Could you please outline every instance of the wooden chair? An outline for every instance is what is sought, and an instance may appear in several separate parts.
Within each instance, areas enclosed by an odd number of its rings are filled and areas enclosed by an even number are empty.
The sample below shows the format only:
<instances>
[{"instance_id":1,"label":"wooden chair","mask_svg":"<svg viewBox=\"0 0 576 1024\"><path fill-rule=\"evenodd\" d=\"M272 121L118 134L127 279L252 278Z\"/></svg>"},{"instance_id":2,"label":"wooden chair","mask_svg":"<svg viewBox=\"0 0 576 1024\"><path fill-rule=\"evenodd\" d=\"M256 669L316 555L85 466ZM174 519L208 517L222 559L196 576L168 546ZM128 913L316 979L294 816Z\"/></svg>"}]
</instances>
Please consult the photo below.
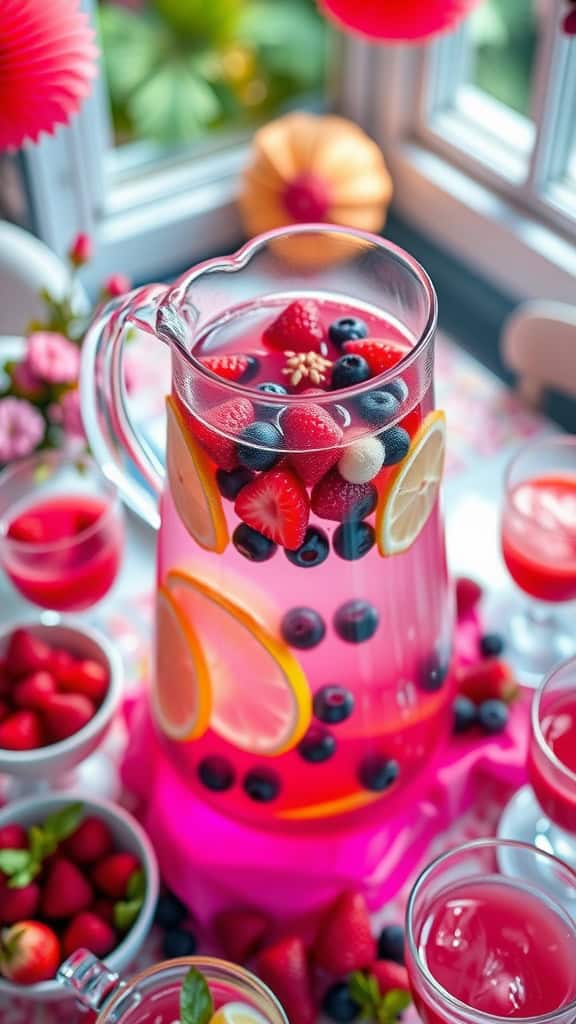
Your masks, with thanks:
<instances>
[{"instance_id":1,"label":"wooden chair","mask_svg":"<svg viewBox=\"0 0 576 1024\"><path fill-rule=\"evenodd\" d=\"M576 400L576 306L558 302L533 301L522 304L506 321L501 336L501 353L504 364L516 374L518 392L528 404L534 407L540 406L547 390L554 390Z\"/></svg>"}]
</instances>

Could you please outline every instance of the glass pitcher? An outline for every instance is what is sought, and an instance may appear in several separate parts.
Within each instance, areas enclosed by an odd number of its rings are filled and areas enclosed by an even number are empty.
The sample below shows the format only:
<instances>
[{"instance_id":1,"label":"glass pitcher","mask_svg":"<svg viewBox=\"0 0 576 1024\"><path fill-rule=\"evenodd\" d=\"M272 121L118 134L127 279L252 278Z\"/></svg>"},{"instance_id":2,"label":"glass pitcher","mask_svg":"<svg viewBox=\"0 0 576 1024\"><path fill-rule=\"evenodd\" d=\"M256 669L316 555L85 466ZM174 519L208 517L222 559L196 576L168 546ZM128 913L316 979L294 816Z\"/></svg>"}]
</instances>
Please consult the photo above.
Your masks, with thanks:
<instances>
[{"instance_id":1,"label":"glass pitcher","mask_svg":"<svg viewBox=\"0 0 576 1024\"><path fill-rule=\"evenodd\" d=\"M228 1004L242 1004L246 1012L238 1016L247 1024L288 1024L287 1018L278 1000L262 982L245 969L218 959L201 957L181 958L159 963L124 982L87 950L78 950L63 963L58 972L58 980L65 989L75 995L79 1004L99 1015L93 1024L177 1024L180 1018L179 1009L181 987L188 972L192 967L203 975L208 985L216 1011Z\"/></svg>"},{"instance_id":2,"label":"glass pitcher","mask_svg":"<svg viewBox=\"0 0 576 1024\"><path fill-rule=\"evenodd\" d=\"M434 289L424 270L404 250L365 232L304 224L254 238L233 256L209 260L183 275L174 285L144 287L109 309L90 329L83 354L82 385L87 434L95 456L141 515L157 528L156 674L151 688L151 709L161 744L194 792L226 813L261 824L292 827L364 810L378 800L400 808L409 784L422 776L451 719L453 611L439 496L445 437L444 415L433 408L433 351L437 309ZM129 417L122 377L122 346L129 324L154 335L171 350L172 384L167 403L166 466L142 441ZM131 459L148 490L124 469Z\"/></svg>"}]
</instances>

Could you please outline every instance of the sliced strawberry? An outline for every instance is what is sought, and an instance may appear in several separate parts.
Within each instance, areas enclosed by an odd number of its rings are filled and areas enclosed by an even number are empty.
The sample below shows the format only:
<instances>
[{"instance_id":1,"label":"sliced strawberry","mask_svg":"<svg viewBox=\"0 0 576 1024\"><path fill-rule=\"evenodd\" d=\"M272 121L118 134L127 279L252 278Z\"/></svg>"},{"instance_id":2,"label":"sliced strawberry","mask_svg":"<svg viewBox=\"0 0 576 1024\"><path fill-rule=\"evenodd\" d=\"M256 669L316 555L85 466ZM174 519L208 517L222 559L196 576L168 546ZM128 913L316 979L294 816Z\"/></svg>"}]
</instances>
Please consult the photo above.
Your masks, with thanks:
<instances>
[{"instance_id":1,"label":"sliced strawberry","mask_svg":"<svg viewBox=\"0 0 576 1024\"><path fill-rule=\"evenodd\" d=\"M295 301L288 305L270 325L263 331L263 340L270 348L281 351L290 350L297 352L319 351L325 338L325 332L321 322L319 308L316 301L309 300Z\"/></svg>"},{"instance_id":2,"label":"sliced strawberry","mask_svg":"<svg viewBox=\"0 0 576 1024\"><path fill-rule=\"evenodd\" d=\"M509 704L518 696L519 688L507 663L500 659L493 657L488 657L475 664L461 668L457 672L457 687L460 694L467 697L475 703L479 704L486 700L493 699L502 700Z\"/></svg>"},{"instance_id":3,"label":"sliced strawberry","mask_svg":"<svg viewBox=\"0 0 576 1024\"><path fill-rule=\"evenodd\" d=\"M256 971L258 975L279 999L291 1024L314 1024L317 1016L312 994L310 977L305 947L301 939L290 935L264 950L258 956L256 962Z\"/></svg>"},{"instance_id":4,"label":"sliced strawberry","mask_svg":"<svg viewBox=\"0 0 576 1024\"><path fill-rule=\"evenodd\" d=\"M93 900L93 892L90 885L77 866L65 858L57 857L48 868L41 898L41 909L43 914L50 919L61 919L69 917L88 909Z\"/></svg>"},{"instance_id":5,"label":"sliced strawberry","mask_svg":"<svg viewBox=\"0 0 576 1024\"><path fill-rule=\"evenodd\" d=\"M311 498L311 508L321 518L341 522L353 519L364 519L374 511L377 503L377 491L372 482L357 484L350 483L342 478L335 467L321 480L313 488Z\"/></svg>"},{"instance_id":6,"label":"sliced strawberry","mask_svg":"<svg viewBox=\"0 0 576 1024\"><path fill-rule=\"evenodd\" d=\"M346 354L353 354L362 356L368 363L372 376L382 373L398 364L401 360L410 350L410 345L396 341L381 339L365 338L351 340L344 343L343 350Z\"/></svg>"},{"instance_id":7,"label":"sliced strawberry","mask_svg":"<svg viewBox=\"0 0 576 1024\"><path fill-rule=\"evenodd\" d=\"M21 628L15 630L11 635L5 657L5 664L7 672L13 677L17 677L41 670L49 667L51 656L50 648L42 641L36 637L27 629Z\"/></svg>"},{"instance_id":8,"label":"sliced strawberry","mask_svg":"<svg viewBox=\"0 0 576 1024\"><path fill-rule=\"evenodd\" d=\"M374 961L376 954L376 944L371 932L370 920L364 896L358 892L345 892L335 902L326 913L321 922L315 945L315 959L317 964L337 977L342 977L350 972L366 968Z\"/></svg>"},{"instance_id":9,"label":"sliced strawberry","mask_svg":"<svg viewBox=\"0 0 576 1024\"><path fill-rule=\"evenodd\" d=\"M249 908L224 911L217 915L214 924L216 934L226 957L234 963L244 964L255 955L262 946L270 929L270 920L258 910Z\"/></svg>"},{"instance_id":10,"label":"sliced strawberry","mask_svg":"<svg viewBox=\"0 0 576 1024\"><path fill-rule=\"evenodd\" d=\"M258 362L255 356L240 354L225 354L205 357L199 360L204 366L219 377L235 382L247 382L254 376L258 369Z\"/></svg>"},{"instance_id":11,"label":"sliced strawberry","mask_svg":"<svg viewBox=\"0 0 576 1024\"><path fill-rule=\"evenodd\" d=\"M410 991L407 970L405 966L391 961L378 960L373 962L368 969L367 973L377 980L380 992L383 995L392 990Z\"/></svg>"},{"instance_id":12,"label":"sliced strawberry","mask_svg":"<svg viewBox=\"0 0 576 1024\"><path fill-rule=\"evenodd\" d=\"M303 484L291 470L278 467L261 474L242 488L235 502L235 513L248 525L269 539L289 550L295 550L303 543L309 516L309 499Z\"/></svg>"},{"instance_id":13,"label":"sliced strawberry","mask_svg":"<svg viewBox=\"0 0 576 1024\"><path fill-rule=\"evenodd\" d=\"M456 581L456 596L457 614L459 618L464 617L476 607L482 596L482 587L474 580L468 577L459 577Z\"/></svg>"},{"instance_id":14,"label":"sliced strawberry","mask_svg":"<svg viewBox=\"0 0 576 1024\"><path fill-rule=\"evenodd\" d=\"M179 402L179 407L191 432L216 464L222 469L231 470L239 465L234 437L255 420L253 404L246 398L236 398L225 402L206 411L204 415L206 422L202 422L194 416Z\"/></svg>"},{"instance_id":15,"label":"sliced strawberry","mask_svg":"<svg viewBox=\"0 0 576 1024\"><path fill-rule=\"evenodd\" d=\"M22 920L35 917L40 900L40 887L34 882L19 888L12 888L5 881L0 881L0 924L12 924Z\"/></svg>"},{"instance_id":16,"label":"sliced strawberry","mask_svg":"<svg viewBox=\"0 0 576 1024\"><path fill-rule=\"evenodd\" d=\"M320 480L339 459L342 453L339 447L343 437L343 431L328 412L321 406L315 404L290 408L282 416L281 426L284 433L287 448L291 451L289 461L303 481L310 486ZM321 449L311 451L305 449Z\"/></svg>"},{"instance_id":17,"label":"sliced strawberry","mask_svg":"<svg viewBox=\"0 0 576 1024\"><path fill-rule=\"evenodd\" d=\"M105 957L113 950L117 943L116 933L109 923L98 917L94 912L84 911L73 918L65 931L62 942L64 956L68 957L78 949L87 949L97 957Z\"/></svg>"},{"instance_id":18,"label":"sliced strawberry","mask_svg":"<svg viewBox=\"0 0 576 1024\"><path fill-rule=\"evenodd\" d=\"M13 689L13 702L19 707L30 710L41 710L47 697L56 692L56 684L52 675L46 671L39 671L23 678Z\"/></svg>"},{"instance_id":19,"label":"sliced strawberry","mask_svg":"<svg viewBox=\"0 0 576 1024\"><path fill-rule=\"evenodd\" d=\"M43 745L43 735L40 720L34 711L22 710L9 715L0 725L0 748L23 751L35 749Z\"/></svg>"},{"instance_id":20,"label":"sliced strawberry","mask_svg":"<svg viewBox=\"0 0 576 1024\"><path fill-rule=\"evenodd\" d=\"M93 717L95 713L95 705L87 698L78 694L61 694L57 693L45 698L42 710L42 718L49 743L59 742L75 734L86 725Z\"/></svg>"}]
</instances>

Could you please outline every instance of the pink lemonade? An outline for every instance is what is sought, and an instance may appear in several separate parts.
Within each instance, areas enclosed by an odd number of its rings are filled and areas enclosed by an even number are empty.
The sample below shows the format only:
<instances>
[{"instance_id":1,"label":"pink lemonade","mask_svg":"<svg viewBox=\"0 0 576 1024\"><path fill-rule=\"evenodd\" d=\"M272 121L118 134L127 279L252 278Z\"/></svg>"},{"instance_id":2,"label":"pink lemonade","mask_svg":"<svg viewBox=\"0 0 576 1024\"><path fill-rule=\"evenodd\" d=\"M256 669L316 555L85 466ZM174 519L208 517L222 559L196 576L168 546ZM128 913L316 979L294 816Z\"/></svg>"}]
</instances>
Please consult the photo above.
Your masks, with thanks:
<instances>
[{"instance_id":1,"label":"pink lemonade","mask_svg":"<svg viewBox=\"0 0 576 1024\"><path fill-rule=\"evenodd\" d=\"M4 558L4 567L13 584L24 597L40 606L60 611L82 611L99 601L110 589L118 573L122 548L122 527L109 502L83 494L71 494L52 498L19 508L10 519L6 534L8 541Z\"/></svg>"},{"instance_id":2,"label":"pink lemonade","mask_svg":"<svg viewBox=\"0 0 576 1024\"><path fill-rule=\"evenodd\" d=\"M519 587L532 596L544 601L570 601L576 599L576 475L559 474L543 476L517 484L507 499L502 530L502 548L504 560L511 575Z\"/></svg>"},{"instance_id":3,"label":"pink lemonade","mask_svg":"<svg viewBox=\"0 0 576 1024\"><path fill-rule=\"evenodd\" d=\"M192 788L225 812L275 825L305 824L365 808L378 799L399 800L449 729L453 685L449 674L454 613L437 491L441 472L444 418L434 411L431 383L414 400L418 372L414 361L404 367L415 341L401 325L368 308L317 297L310 343L303 343L298 330L310 330L310 323L296 324L294 343L279 344L269 333L294 297L279 296L264 304L236 307L197 340L192 354L235 384L198 419L195 413L204 380L175 364L167 444L168 486L163 496L158 551L157 683L152 703L163 743ZM398 364L398 376L370 404L360 395L318 411L318 404L339 389L335 367L346 354L355 356L344 368L365 371L363 353L369 358L371 391L381 370ZM344 320L363 325L345 342L333 340L333 325ZM295 428L290 396L305 394L309 401ZM367 335L376 342L376 352L361 347ZM269 438L268 452L249 447ZM327 365L307 360L311 348ZM341 393L350 385L344 373Z\"/></svg>"},{"instance_id":4,"label":"pink lemonade","mask_svg":"<svg viewBox=\"0 0 576 1024\"><path fill-rule=\"evenodd\" d=\"M576 833L576 690L552 696L546 706L541 725L542 735L549 750L567 771L563 771L540 746L535 737L531 736L528 761L529 777L539 803L546 815L561 828Z\"/></svg>"},{"instance_id":5,"label":"pink lemonade","mask_svg":"<svg viewBox=\"0 0 576 1024\"><path fill-rule=\"evenodd\" d=\"M454 883L448 893L441 893L430 903L416 939L420 959L439 986L468 1007L499 1018L524 1018L551 1013L576 999L576 923L528 887L497 876L487 876ZM453 1017L442 1013L439 994L433 1005L409 955L407 962L415 1002L421 1017L429 1024L442 1024Z\"/></svg>"}]
</instances>

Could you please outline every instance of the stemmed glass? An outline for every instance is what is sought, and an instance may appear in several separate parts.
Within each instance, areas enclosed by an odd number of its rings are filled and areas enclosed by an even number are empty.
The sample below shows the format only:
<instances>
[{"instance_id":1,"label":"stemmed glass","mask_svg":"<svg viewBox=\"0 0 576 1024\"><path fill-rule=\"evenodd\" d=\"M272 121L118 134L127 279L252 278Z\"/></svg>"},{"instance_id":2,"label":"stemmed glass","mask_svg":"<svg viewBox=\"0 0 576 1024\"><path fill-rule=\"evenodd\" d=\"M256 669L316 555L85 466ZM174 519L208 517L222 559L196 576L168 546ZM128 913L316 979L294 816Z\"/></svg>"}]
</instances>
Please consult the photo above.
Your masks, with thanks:
<instances>
[{"instance_id":1,"label":"stemmed glass","mask_svg":"<svg viewBox=\"0 0 576 1024\"><path fill-rule=\"evenodd\" d=\"M576 654L576 631L571 623L564 621L558 609L576 599L576 437L557 436L530 442L521 448L509 465L506 477L501 539L503 559L513 580L528 598L521 607L499 609L500 619L504 618L507 644L507 656L520 682L534 686L560 661Z\"/></svg>"}]
</instances>

